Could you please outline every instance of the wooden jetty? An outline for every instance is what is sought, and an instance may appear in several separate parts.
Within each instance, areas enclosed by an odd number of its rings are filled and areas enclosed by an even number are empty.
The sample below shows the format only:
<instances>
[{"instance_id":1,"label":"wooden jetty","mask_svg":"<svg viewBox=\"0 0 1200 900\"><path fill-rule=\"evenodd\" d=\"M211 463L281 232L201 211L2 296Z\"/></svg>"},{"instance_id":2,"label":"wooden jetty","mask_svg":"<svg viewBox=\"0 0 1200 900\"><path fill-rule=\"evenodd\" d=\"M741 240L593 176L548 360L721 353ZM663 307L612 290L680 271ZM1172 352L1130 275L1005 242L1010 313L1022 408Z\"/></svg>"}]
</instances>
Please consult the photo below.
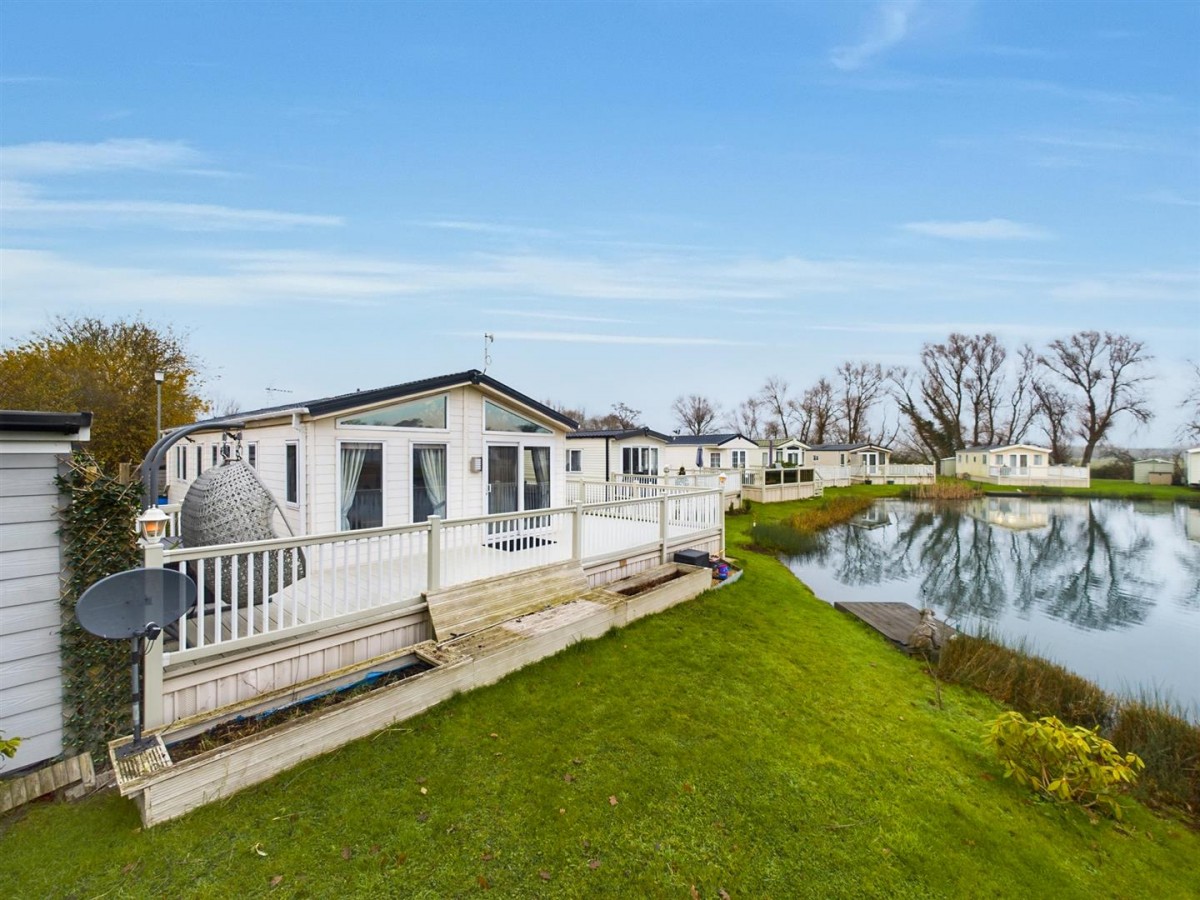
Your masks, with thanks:
<instances>
[{"instance_id":1,"label":"wooden jetty","mask_svg":"<svg viewBox=\"0 0 1200 900\"><path fill-rule=\"evenodd\" d=\"M907 642L920 621L920 613L918 609L906 603L898 602L834 602L834 608L852 616L863 622L884 636L898 647L906 652L914 652ZM958 632L943 621L935 619L939 634L939 643L943 644L955 636Z\"/></svg>"}]
</instances>

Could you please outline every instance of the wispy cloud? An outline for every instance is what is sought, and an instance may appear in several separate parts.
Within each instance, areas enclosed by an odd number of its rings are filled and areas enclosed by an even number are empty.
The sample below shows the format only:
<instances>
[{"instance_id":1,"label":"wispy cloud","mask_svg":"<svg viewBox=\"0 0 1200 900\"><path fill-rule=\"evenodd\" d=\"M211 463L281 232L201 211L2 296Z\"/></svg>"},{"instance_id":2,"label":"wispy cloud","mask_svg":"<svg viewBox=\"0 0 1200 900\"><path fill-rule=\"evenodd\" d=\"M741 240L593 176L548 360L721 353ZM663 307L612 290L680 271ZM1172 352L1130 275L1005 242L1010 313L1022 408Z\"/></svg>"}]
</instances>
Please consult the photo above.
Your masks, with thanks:
<instances>
[{"instance_id":1,"label":"wispy cloud","mask_svg":"<svg viewBox=\"0 0 1200 900\"><path fill-rule=\"evenodd\" d=\"M627 324L632 320L626 319L556 313L503 309L485 309L483 313L511 317L527 318L541 320L604 324Z\"/></svg>"},{"instance_id":2,"label":"wispy cloud","mask_svg":"<svg viewBox=\"0 0 1200 900\"><path fill-rule=\"evenodd\" d=\"M1150 202L1167 205L1186 207L1196 207L1200 206L1200 199L1186 197L1174 191L1166 190L1156 190L1141 196L1143 199Z\"/></svg>"},{"instance_id":3,"label":"wispy cloud","mask_svg":"<svg viewBox=\"0 0 1200 900\"><path fill-rule=\"evenodd\" d=\"M906 223L902 226L904 230L919 234L954 240L981 241L1004 240L1044 240L1053 236L1050 232L1037 227L1001 218L971 221L927 221Z\"/></svg>"},{"instance_id":4,"label":"wispy cloud","mask_svg":"<svg viewBox=\"0 0 1200 900\"><path fill-rule=\"evenodd\" d=\"M1142 272L1095 276L1073 280L1050 289L1050 296L1061 301L1088 303L1117 302L1133 303L1140 302L1183 302L1200 305L1200 271L1181 272L1167 271L1147 271Z\"/></svg>"},{"instance_id":5,"label":"wispy cloud","mask_svg":"<svg viewBox=\"0 0 1200 900\"><path fill-rule=\"evenodd\" d=\"M108 228L118 224L144 223L183 231L248 230L277 230L301 227L329 227L343 225L341 217L267 210L238 208L212 204L119 200L56 200L44 198L31 185L6 182L0 185L0 208L8 228L82 227L87 228Z\"/></svg>"},{"instance_id":6,"label":"wispy cloud","mask_svg":"<svg viewBox=\"0 0 1200 900\"><path fill-rule=\"evenodd\" d=\"M498 331L493 334L498 339L555 343L629 345L674 346L744 346L751 342L729 340L720 338L640 335L621 335L580 332ZM476 337L476 332L453 332L454 337Z\"/></svg>"},{"instance_id":7,"label":"wispy cloud","mask_svg":"<svg viewBox=\"0 0 1200 900\"><path fill-rule=\"evenodd\" d=\"M59 175L89 172L123 170L164 170L197 166L205 157L184 142L173 142L142 139L113 139L96 143L39 142L4 146L0 148L0 169L6 178L17 179L32 176Z\"/></svg>"},{"instance_id":8,"label":"wispy cloud","mask_svg":"<svg viewBox=\"0 0 1200 900\"><path fill-rule=\"evenodd\" d=\"M879 54L900 43L909 35L914 15L919 7L919 0L884 0L873 10L871 22L862 40L856 44L834 48L830 55L833 65L844 71L852 71L861 68Z\"/></svg>"},{"instance_id":9,"label":"wispy cloud","mask_svg":"<svg viewBox=\"0 0 1200 900\"><path fill-rule=\"evenodd\" d=\"M457 231L511 237L530 237L547 238L556 237L557 233L549 229L475 220L444 219L416 223L424 227L440 230Z\"/></svg>"}]
</instances>

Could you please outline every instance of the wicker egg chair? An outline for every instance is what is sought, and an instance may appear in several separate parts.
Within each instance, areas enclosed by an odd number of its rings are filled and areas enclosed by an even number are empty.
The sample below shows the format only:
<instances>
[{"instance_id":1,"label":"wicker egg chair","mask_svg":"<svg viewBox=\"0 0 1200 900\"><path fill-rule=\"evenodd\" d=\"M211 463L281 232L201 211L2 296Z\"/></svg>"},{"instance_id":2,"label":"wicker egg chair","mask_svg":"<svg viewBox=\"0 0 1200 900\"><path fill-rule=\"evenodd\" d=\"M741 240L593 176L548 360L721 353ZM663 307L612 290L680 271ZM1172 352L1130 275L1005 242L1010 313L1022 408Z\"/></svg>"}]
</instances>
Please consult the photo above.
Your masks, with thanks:
<instances>
[{"instance_id":1,"label":"wicker egg chair","mask_svg":"<svg viewBox=\"0 0 1200 900\"><path fill-rule=\"evenodd\" d=\"M191 548L279 538L273 526L274 514L281 506L253 468L240 459L226 459L218 466L206 470L197 477L186 494L180 511L180 529L184 547ZM205 601L212 607L218 602L225 609L236 599L238 608L245 610L304 576L305 562L301 550L292 551L245 554L223 559L218 580L216 560L204 559L202 581L196 563L189 563L190 575L204 586ZM286 517L279 516L287 528Z\"/></svg>"}]
</instances>

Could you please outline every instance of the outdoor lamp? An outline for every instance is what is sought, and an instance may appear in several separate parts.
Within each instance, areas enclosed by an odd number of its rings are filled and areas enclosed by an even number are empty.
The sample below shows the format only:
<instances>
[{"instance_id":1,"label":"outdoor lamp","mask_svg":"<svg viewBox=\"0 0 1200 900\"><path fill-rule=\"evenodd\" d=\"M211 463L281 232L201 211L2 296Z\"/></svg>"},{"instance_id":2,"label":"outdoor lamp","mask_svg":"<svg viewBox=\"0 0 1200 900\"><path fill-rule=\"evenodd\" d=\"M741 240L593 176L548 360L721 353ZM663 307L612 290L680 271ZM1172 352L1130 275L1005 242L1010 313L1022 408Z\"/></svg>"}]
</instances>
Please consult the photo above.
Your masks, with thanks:
<instances>
[{"instance_id":1,"label":"outdoor lamp","mask_svg":"<svg viewBox=\"0 0 1200 900\"><path fill-rule=\"evenodd\" d=\"M159 544L165 536L169 517L156 507L148 507L136 520L143 539L147 545L152 546Z\"/></svg>"}]
</instances>

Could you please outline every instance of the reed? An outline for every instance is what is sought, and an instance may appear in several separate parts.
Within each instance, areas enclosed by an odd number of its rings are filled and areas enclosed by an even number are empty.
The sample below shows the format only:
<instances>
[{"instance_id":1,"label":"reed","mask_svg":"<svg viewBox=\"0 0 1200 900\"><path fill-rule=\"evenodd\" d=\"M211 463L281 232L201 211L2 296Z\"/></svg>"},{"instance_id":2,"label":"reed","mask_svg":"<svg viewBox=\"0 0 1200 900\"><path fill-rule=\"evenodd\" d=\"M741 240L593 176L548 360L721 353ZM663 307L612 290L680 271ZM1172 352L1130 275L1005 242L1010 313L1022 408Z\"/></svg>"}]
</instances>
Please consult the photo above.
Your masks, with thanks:
<instances>
[{"instance_id":1,"label":"reed","mask_svg":"<svg viewBox=\"0 0 1200 900\"><path fill-rule=\"evenodd\" d=\"M869 496L841 496L822 497L820 502L800 510L788 518L787 523L793 529L803 532L814 533L849 521L872 506L876 499Z\"/></svg>"},{"instance_id":2,"label":"reed","mask_svg":"<svg viewBox=\"0 0 1200 900\"><path fill-rule=\"evenodd\" d=\"M1144 694L1138 698L1120 702L1111 736L1112 742L1126 751L1136 753L1146 762L1146 769L1135 791L1145 799L1185 808L1200 815L1200 725L1186 721L1182 708L1158 695Z\"/></svg>"},{"instance_id":3,"label":"reed","mask_svg":"<svg viewBox=\"0 0 1200 900\"><path fill-rule=\"evenodd\" d=\"M983 495L982 487L970 481L958 479L941 479L933 483L912 485L905 490L902 495L909 499L943 501L955 501L975 499Z\"/></svg>"}]
</instances>

